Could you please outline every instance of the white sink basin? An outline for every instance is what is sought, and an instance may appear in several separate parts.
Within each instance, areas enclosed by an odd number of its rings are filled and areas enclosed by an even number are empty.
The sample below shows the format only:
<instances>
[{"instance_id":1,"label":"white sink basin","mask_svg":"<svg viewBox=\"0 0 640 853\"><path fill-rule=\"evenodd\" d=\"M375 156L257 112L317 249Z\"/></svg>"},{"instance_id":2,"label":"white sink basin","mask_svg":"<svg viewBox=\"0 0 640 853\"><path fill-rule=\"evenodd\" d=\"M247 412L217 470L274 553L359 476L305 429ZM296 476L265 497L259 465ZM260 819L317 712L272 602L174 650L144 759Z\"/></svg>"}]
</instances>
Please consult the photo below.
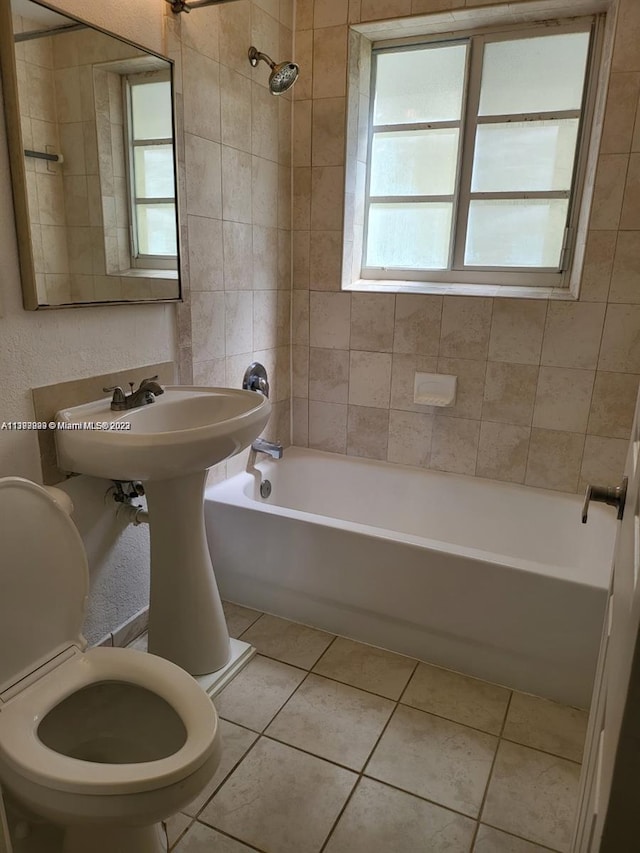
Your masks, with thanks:
<instances>
[{"instance_id":1,"label":"white sink basin","mask_svg":"<svg viewBox=\"0 0 640 853\"><path fill-rule=\"evenodd\" d=\"M110 397L57 412L56 421L70 425L70 429L58 429L55 434L59 466L62 470L116 480L139 480L144 481L168 479L202 471L244 449L260 434L268 420L271 407L267 398L256 392L234 389L185 386L166 386L164 394L157 396L154 403L121 412L110 411ZM94 428L80 426L93 424Z\"/></svg>"}]
</instances>

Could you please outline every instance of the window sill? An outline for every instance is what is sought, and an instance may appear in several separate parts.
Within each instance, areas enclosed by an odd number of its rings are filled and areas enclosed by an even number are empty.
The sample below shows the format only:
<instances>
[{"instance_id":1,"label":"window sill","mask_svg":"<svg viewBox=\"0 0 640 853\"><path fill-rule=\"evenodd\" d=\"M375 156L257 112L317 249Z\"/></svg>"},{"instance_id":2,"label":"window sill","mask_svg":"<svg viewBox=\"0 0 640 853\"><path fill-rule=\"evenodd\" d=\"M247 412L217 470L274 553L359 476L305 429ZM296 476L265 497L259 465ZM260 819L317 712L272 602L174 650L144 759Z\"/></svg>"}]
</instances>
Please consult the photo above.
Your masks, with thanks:
<instances>
[{"instance_id":1,"label":"window sill","mask_svg":"<svg viewBox=\"0 0 640 853\"><path fill-rule=\"evenodd\" d=\"M132 268L120 271L116 274L122 277L155 279L178 280L178 272L174 269L157 269L135 268Z\"/></svg>"},{"instance_id":2,"label":"window sill","mask_svg":"<svg viewBox=\"0 0 640 853\"><path fill-rule=\"evenodd\" d=\"M343 291L382 293L425 294L439 295L542 299L558 301L576 301L578 297L567 288L536 287L530 286L489 285L481 284L474 285L458 283L439 283L374 279L360 279L343 286Z\"/></svg>"}]
</instances>

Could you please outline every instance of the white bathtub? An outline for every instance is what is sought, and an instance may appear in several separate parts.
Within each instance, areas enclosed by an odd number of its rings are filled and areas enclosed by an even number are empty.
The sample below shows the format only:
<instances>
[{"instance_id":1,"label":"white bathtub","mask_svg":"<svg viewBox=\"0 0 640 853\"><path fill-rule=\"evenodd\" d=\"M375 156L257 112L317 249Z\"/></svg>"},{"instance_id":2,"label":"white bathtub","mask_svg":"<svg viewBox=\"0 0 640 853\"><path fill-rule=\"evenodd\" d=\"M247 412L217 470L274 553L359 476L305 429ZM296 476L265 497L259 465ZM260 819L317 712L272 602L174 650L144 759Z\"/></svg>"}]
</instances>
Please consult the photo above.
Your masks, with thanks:
<instances>
[{"instance_id":1,"label":"white bathtub","mask_svg":"<svg viewBox=\"0 0 640 853\"><path fill-rule=\"evenodd\" d=\"M588 707L599 644L615 533L614 512L592 505L587 526L580 523L581 497L463 476L428 471L290 447L281 461L263 460L258 466L274 487L267 501L259 496L257 476L243 473L207 489L205 509L211 554L223 598L515 688L581 707Z\"/></svg>"}]
</instances>

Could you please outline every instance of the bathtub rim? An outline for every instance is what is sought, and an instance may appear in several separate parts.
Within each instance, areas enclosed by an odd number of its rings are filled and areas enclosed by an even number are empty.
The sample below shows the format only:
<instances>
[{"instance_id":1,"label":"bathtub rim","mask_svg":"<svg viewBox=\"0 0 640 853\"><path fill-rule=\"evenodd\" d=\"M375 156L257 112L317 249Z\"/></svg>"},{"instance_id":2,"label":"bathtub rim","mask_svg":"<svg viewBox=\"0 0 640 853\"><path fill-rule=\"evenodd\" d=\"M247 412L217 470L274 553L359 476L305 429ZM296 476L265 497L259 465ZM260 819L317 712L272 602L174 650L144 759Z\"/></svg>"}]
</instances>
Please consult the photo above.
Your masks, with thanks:
<instances>
[{"instance_id":1,"label":"bathtub rim","mask_svg":"<svg viewBox=\"0 0 640 853\"><path fill-rule=\"evenodd\" d=\"M259 460L253 472L242 471L218 483L208 486L205 491L205 503L222 503L255 512L287 517L302 522L357 533L377 539L402 543L415 548L424 549L462 557L476 563L489 563L538 576L542 576L599 590L608 590L612 568L613 550L611 556L611 562L598 583L593 576L596 566L589 566L589 577L578 576L579 567L565 566L503 555L494 552L374 526L330 516L292 508L249 497L245 488L256 482L259 475L265 476L268 470L279 463L272 459ZM573 500L578 511L580 506L580 496L566 493L481 478L485 482L493 485L526 488L555 499L562 498ZM372 463L380 464L380 461L331 453L304 448L290 448L290 450L303 451L302 455L329 457L333 460L345 459L349 462ZM475 479L465 475L393 464L394 468L415 472L433 473L465 481ZM602 512L602 507L593 507Z\"/></svg>"}]
</instances>

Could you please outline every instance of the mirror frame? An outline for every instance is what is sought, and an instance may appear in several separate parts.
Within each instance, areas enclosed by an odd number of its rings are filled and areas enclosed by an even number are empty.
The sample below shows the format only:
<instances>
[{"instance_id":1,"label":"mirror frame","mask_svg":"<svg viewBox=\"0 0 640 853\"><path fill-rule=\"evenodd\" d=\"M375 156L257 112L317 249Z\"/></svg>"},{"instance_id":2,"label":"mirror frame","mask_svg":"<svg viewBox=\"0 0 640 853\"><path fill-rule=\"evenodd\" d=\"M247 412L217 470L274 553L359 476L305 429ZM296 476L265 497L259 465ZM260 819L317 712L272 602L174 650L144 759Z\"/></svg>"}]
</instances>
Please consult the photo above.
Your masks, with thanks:
<instances>
[{"instance_id":1,"label":"mirror frame","mask_svg":"<svg viewBox=\"0 0 640 853\"><path fill-rule=\"evenodd\" d=\"M5 124L8 147L16 234L18 249L22 295L24 310L49 310L69 308L141 304L174 303L183 301L181 250L181 205L178 186L178 173L180 165L178 161L177 118L175 90L175 64L173 60L123 37L38 0L29 1L134 47L148 55L159 58L169 65L171 83L175 197L176 201L177 278L177 295L173 297L103 301L71 302L58 305L43 305L38 302L28 203L26 171L21 123L14 34L11 0L0 0L0 67Z\"/></svg>"}]
</instances>

